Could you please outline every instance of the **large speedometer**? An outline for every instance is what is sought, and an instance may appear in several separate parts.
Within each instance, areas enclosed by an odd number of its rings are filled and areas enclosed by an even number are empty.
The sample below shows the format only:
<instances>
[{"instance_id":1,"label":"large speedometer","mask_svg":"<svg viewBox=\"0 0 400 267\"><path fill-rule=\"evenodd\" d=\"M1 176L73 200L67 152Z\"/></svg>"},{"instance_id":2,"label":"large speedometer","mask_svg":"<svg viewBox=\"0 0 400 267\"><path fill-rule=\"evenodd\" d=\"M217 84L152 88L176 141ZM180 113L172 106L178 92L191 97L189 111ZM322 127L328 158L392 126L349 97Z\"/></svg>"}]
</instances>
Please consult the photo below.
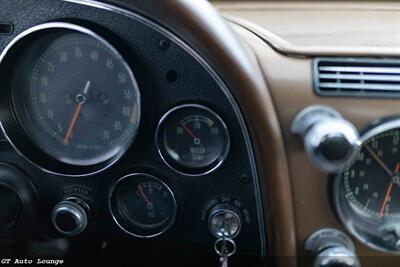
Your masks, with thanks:
<instances>
[{"instance_id":1,"label":"large speedometer","mask_svg":"<svg viewBox=\"0 0 400 267\"><path fill-rule=\"evenodd\" d=\"M136 81L128 64L116 48L95 33L84 28L67 23L48 23L34 28L18 37L8 49L11 54L21 50L16 70L12 76L10 96L11 100L11 108L15 114L18 124L36 147L52 158L64 164L80 167L100 165L106 162L113 161L123 153L134 139L138 128L140 116L140 95ZM13 143L17 138L12 135L5 129L7 134ZM17 147L24 155L26 149Z\"/></svg>"}]
</instances>

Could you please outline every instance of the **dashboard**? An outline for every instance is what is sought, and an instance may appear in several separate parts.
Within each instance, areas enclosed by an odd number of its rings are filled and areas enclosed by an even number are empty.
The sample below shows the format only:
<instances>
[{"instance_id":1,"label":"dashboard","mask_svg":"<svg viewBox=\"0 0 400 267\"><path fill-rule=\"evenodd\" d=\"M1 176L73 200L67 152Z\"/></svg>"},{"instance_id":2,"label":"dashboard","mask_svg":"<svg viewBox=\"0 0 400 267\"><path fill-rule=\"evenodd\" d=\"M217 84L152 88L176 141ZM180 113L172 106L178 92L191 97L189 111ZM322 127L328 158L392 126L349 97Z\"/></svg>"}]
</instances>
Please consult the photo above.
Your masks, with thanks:
<instances>
[{"instance_id":1,"label":"dashboard","mask_svg":"<svg viewBox=\"0 0 400 267\"><path fill-rule=\"evenodd\" d=\"M156 266L163 264L178 266L298 266L331 267L398 266L400 246L400 162L400 121L398 103L400 95L400 65L398 45L400 4L385 2L308 2L171 0L166 1L126 0L3 0L0 7L0 265L27 265Z\"/></svg>"},{"instance_id":2,"label":"dashboard","mask_svg":"<svg viewBox=\"0 0 400 267\"><path fill-rule=\"evenodd\" d=\"M280 259L295 254L298 258L296 265L301 266L321 266L329 263L322 259L333 259L337 254L348 255L354 260L356 254L359 262L335 263L341 266L398 266L395 231L398 224L396 217L397 137L398 127L397 82L395 81L398 51L393 44L398 40L386 31L397 34L391 22L397 20L398 12L397 3L376 2L254 2L250 3L219 1L214 4L239 34L254 51L263 71L279 121L289 172L287 194L291 194L293 207L288 206L285 197L276 196L274 201L286 207L286 217L279 222L292 219L290 227L281 230L286 232L292 230L295 237L294 243L285 242L277 253ZM324 241L328 247L335 243L337 251L324 248ZM343 246L353 252L344 253ZM314 255L318 255L314 260L309 259ZM289 260L283 264L294 264ZM287 178L285 173L280 179Z\"/></svg>"}]
</instances>

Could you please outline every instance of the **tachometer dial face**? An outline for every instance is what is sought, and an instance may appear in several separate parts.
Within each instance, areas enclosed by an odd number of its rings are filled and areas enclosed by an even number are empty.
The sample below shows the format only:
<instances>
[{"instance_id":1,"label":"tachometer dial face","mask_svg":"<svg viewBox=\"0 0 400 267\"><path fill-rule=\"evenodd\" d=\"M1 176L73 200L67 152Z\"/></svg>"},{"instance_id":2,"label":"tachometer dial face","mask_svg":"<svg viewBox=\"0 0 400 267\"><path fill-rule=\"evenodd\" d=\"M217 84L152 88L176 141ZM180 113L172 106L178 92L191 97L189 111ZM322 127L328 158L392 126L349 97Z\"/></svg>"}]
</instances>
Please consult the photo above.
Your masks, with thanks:
<instances>
[{"instance_id":1,"label":"tachometer dial face","mask_svg":"<svg viewBox=\"0 0 400 267\"><path fill-rule=\"evenodd\" d=\"M189 174L201 174L212 170L219 166L227 156L230 144L228 131L226 126L219 116L209 109L205 107L197 105L185 105L176 108L167 113L161 121L158 131L158 135L157 139L160 152L165 161L176 170Z\"/></svg>"},{"instance_id":2,"label":"tachometer dial face","mask_svg":"<svg viewBox=\"0 0 400 267\"><path fill-rule=\"evenodd\" d=\"M345 189L347 193L346 195L349 201L360 213L377 218L400 217L400 158L398 157L400 150L400 130L396 129L379 134L373 137L363 144L362 148L354 165L344 172L343 176Z\"/></svg>"},{"instance_id":3,"label":"tachometer dial face","mask_svg":"<svg viewBox=\"0 0 400 267\"><path fill-rule=\"evenodd\" d=\"M25 50L17 67L17 74L14 78L11 96L14 110L20 126L36 146L51 157L63 163L78 166L88 166L103 163L124 152L135 137L138 128L140 116L140 95L136 81L128 64L115 48L106 41L92 32L77 26L73 27L69 24L58 24L52 28L46 28L36 31L37 38L29 37L34 40Z\"/></svg>"},{"instance_id":4,"label":"tachometer dial face","mask_svg":"<svg viewBox=\"0 0 400 267\"><path fill-rule=\"evenodd\" d=\"M340 219L345 227L357 238L366 245L379 250L388 251L399 253L398 249L400 242L400 156L400 119L390 118L381 121L379 124L375 123L373 127L361 135L360 141L362 144L356 160L354 164L348 168L334 180L334 195L336 208Z\"/></svg>"},{"instance_id":5,"label":"tachometer dial face","mask_svg":"<svg viewBox=\"0 0 400 267\"><path fill-rule=\"evenodd\" d=\"M167 185L160 180L152 176L145 174L134 174L122 178L113 188L110 200L111 210L116 221L121 228L130 234L142 237L150 237L163 233L173 223L176 213L176 204L174 196L172 192Z\"/></svg>"}]
</instances>

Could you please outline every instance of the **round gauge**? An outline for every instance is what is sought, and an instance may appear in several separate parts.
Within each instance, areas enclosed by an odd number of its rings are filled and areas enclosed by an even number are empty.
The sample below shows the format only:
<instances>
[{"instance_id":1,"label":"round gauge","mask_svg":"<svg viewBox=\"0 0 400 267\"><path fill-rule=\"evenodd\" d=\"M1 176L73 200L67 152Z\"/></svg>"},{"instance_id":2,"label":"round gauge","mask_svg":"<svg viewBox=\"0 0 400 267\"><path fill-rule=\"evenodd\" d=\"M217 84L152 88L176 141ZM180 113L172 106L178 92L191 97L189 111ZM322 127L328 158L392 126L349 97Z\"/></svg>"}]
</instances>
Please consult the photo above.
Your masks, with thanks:
<instances>
[{"instance_id":1,"label":"round gauge","mask_svg":"<svg viewBox=\"0 0 400 267\"><path fill-rule=\"evenodd\" d=\"M17 123L31 142L48 156L64 164L81 167L99 165L103 166L105 162L113 161L123 153L134 139L138 128L140 116L140 95L136 81L128 64L117 50L104 39L89 30L67 23L48 23L34 28L20 35L8 49L7 57L3 58L2 63L15 53L21 51L11 83L11 107L17 118ZM27 149L21 147L12 135L5 129L8 136L24 155ZM29 158L35 162L43 158Z\"/></svg>"},{"instance_id":2,"label":"round gauge","mask_svg":"<svg viewBox=\"0 0 400 267\"><path fill-rule=\"evenodd\" d=\"M345 171L343 175L344 184L348 199L355 208L363 212L366 216L389 219L392 217L400 217L400 162L397 156L399 147L400 133L400 129L395 129L377 135L368 140L363 145L357 161L354 165Z\"/></svg>"},{"instance_id":3,"label":"round gauge","mask_svg":"<svg viewBox=\"0 0 400 267\"><path fill-rule=\"evenodd\" d=\"M110 199L110 208L115 221L124 231L132 235L140 237L153 237L166 231L173 223L176 215L177 207L174 195L167 185L157 178L146 174L133 174L121 178L113 187Z\"/></svg>"},{"instance_id":4,"label":"round gauge","mask_svg":"<svg viewBox=\"0 0 400 267\"><path fill-rule=\"evenodd\" d=\"M191 175L197 175L207 173L215 169L220 166L226 157L229 150L230 142L229 134L226 125L218 115L206 107L198 105L184 105L175 108L168 112L162 119L159 125L157 133L157 141L160 154L167 164L174 169L180 172Z\"/></svg>"},{"instance_id":5,"label":"round gauge","mask_svg":"<svg viewBox=\"0 0 400 267\"><path fill-rule=\"evenodd\" d=\"M336 180L335 193L338 212L346 227L363 242L375 248L397 252L400 245L400 162L399 158L400 154L400 120L390 120L368 131L361 137L362 141L362 146L355 163L344 171Z\"/></svg>"}]
</instances>

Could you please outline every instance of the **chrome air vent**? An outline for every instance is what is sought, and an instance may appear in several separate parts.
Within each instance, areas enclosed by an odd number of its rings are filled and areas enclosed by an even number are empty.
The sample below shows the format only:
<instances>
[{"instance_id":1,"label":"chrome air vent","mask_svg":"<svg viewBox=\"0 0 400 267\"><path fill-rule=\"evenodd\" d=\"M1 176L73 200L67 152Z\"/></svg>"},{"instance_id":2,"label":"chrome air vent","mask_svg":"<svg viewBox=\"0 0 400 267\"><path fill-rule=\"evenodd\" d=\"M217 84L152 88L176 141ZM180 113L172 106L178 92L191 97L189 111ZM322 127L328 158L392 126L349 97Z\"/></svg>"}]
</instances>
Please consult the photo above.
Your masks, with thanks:
<instances>
[{"instance_id":1,"label":"chrome air vent","mask_svg":"<svg viewBox=\"0 0 400 267\"><path fill-rule=\"evenodd\" d=\"M337 96L355 96L378 97L400 97L400 60L376 59L344 58L319 58L314 61L314 89L316 93L320 95Z\"/></svg>"}]
</instances>

